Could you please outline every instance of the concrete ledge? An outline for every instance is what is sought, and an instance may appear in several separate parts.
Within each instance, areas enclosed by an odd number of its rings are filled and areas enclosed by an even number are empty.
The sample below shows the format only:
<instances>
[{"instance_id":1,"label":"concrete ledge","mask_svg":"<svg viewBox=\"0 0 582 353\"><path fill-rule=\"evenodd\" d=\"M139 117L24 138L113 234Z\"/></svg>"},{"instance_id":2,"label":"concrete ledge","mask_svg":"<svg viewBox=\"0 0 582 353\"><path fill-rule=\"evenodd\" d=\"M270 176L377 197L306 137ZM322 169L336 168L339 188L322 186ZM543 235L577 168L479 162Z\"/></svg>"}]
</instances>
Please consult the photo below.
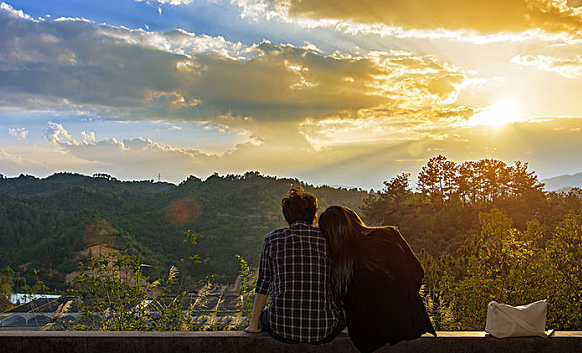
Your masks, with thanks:
<instances>
[{"instance_id":1,"label":"concrete ledge","mask_svg":"<svg viewBox=\"0 0 582 353\"><path fill-rule=\"evenodd\" d=\"M101 353L110 352L131 353L230 352L237 353L250 352L254 353L271 352L305 353L310 352L357 352L350 341L348 335L344 333L330 343L318 346L301 344L291 345L281 343L271 338L266 334L249 334L242 332L109 332L63 331L40 332L0 331L0 351L8 353L32 353L36 352L51 353L69 352L82 353ZM402 342L393 347L385 346L376 352L387 353L415 352L446 353L490 352L495 353L509 352L514 353L530 352L541 353L567 353L582 352L582 332L557 332L550 338L520 338L498 339L484 336L484 332L438 332L438 337L422 337L413 341Z\"/></svg>"}]
</instances>

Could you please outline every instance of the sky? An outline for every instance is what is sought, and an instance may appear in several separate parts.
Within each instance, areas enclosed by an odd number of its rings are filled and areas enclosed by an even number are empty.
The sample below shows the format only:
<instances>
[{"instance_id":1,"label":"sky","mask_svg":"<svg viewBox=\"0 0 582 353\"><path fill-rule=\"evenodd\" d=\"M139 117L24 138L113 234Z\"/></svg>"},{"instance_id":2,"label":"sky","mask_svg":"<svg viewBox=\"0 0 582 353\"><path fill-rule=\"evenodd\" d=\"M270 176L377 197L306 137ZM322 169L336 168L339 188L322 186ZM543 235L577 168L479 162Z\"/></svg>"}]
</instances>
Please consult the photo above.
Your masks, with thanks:
<instances>
[{"instance_id":1,"label":"sky","mask_svg":"<svg viewBox=\"0 0 582 353\"><path fill-rule=\"evenodd\" d=\"M9 177L27 174L43 177L56 172L107 173L123 180L159 179L179 184L191 174L203 179L215 172L223 174L257 171L267 175L298 178L309 183L380 189L384 181L406 171L415 176L430 158L441 154L456 162L492 158L511 164L522 160L541 178L582 172L582 0L356 0L51 0L0 1L0 173Z\"/></svg>"}]
</instances>

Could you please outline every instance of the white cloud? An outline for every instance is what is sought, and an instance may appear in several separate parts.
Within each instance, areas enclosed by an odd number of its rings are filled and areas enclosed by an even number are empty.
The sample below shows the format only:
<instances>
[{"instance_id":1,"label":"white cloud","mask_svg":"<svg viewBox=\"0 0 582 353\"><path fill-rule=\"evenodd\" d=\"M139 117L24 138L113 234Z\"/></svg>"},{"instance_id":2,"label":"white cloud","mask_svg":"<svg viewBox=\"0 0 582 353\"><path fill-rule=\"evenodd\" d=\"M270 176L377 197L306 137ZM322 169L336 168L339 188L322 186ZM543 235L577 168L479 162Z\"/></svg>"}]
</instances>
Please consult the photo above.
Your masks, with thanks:
<instances>
[{"instance_id":1,"label":"white cloud","mask_svg":"<svg viewBox=\"0 0 582 353\"><path fill-rule=\"evenodd\" d=\"M21 128L9 128L9 134L15 137L19 140L26 140L28 133L27 129L23 127Z\"/></svg>"},{"instance_id":2,"label":"white cloud","mask_svg":"<svg viewBox=\"0 0 582 353\"><path fill-rule=\"evenodd\" d=\"M231 4L232 3L238 6L241 10L241 18L248 18L256 20L261 17L269 19L276 15L272 8L270 2L263 0L231 0Z\"/></svg>"},{"instance_id":3,"label":"white cloud","mask_svg":"<svg viewBox=\"0 0 582 353\"><path fill-rule=\"evenodd\" d=\"M175 6L186 5L190 4L194 0L134 0L137 2L145 2L152 5L155 4L165 4Z\"/></svg>"},{"instance_id":4,"label":"white cloud","mask_svg":"<svg viewBox=\"0 0 582 353\"><path fill-rule=\"evenodd\" d=\"M0 10L2 10L12 14L14 16L28 20L33 21L32 17L27 14L26 14L21 10L16 10L11 6L5 2L1 2L0 5Z\"/></svg>"},{"instance_id":5,"label":"white cloud","mask_svg":"<svg viewBox=\"0 0 582 353\"><path fill-rule=\"evenodd\" d=\"M103 25L98 28L98 34L120 40L129 45L138 45L149 49L153 48L174 54L183 55L190 58L195 55L206 53L212 53L231 58L247 58L258 54L258 51L253 52L252 47L246 46L239 42L231 42L226 40L221 36L197 35L181 29L177 29L165 32L158 32L146 31L142 29L131 29Z\"/></svg>"},{"instance_id":6,"label":"white cloud","mask_svg":"<svg viewBox=\"0 0 582 353\"><path fill-rule=\"evenodd\" d=\"M519 55L512 58L511 62L520 66L532 67L542 71L554 72L564 77L571 78L582 77L582 56L579 55L572 59L566 59L558 58L542 55Z\"/></svg>"},{"instance_id":7,"label":"white cloud","mask_svg":"<svg viewBox=\"0 0 582 353\"><path fill-rule=\"evenodd\" d=\"M86 133L85 131L82 131L81 134L83 138L83 142L85 143L94 142L96 141L95 133L93 132Z\"/></svg>"},{"instance_id":8,"label":"white cloud","mask_svg":"<svg viewBox=\"0 0 582 353\"><path fill-rule=\"evenodd\" d=\"M48 127L43 135L48 141L56 144L65 145L78 145L78 142L75 141L68 132L61 124L55 123L51 121L47 121Z\"/></svg>"}]
</instances>

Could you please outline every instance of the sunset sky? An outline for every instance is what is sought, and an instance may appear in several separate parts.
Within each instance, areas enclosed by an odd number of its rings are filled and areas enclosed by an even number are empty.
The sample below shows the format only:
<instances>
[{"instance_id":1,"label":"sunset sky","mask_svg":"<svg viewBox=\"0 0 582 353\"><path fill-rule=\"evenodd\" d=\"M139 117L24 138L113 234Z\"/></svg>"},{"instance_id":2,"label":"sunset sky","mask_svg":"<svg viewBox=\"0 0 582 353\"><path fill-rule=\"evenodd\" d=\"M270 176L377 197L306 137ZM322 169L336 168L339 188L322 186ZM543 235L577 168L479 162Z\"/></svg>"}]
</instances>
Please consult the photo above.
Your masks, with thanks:
<instances>
[{"instance_id":1,"label":"sunset sky","mask_svg":"<svg viewBox=\"0 0 582 353\"><path fill-rule=\"evenodd\" d=\"M429 158L441 154L457 162L493 157L512 165L515 160L525 161L540 178L582 172L582 0L223 0L23 0L0 2L0 173L6 176L29 174L43 177L55 172L108 173L122 180L160 179L177 183L192 174L204 179L215 171L221 174L257 171L269 175L299 178L310 183L375 188L401 172L416 174Z\"/></svg>"}]
</instances>

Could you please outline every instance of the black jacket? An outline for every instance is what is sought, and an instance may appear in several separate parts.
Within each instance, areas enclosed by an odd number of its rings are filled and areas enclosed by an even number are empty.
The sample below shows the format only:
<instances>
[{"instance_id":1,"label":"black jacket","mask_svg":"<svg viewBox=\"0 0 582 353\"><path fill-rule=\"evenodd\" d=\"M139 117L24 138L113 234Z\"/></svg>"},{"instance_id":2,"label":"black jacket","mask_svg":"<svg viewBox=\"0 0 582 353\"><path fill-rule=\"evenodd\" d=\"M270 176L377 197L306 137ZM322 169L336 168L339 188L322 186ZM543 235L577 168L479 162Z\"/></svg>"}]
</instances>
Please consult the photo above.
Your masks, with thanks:
<instances>
[{"instance_id":1,"label":"black jacket","mask_svg":"<svg viewBox=\"0 0 582 353\"><path fill-rule=\"evenodd\" d=\"M354 263L352 279L343 301L350 338L355 346L362 352L371 352L388 343L393 345L403 340L412 340L427 332L436 335L419 293L424 272L418 260L397 229L392 226L374 230L359 241L358 257Z\"/></svg>"}]
</instances>

